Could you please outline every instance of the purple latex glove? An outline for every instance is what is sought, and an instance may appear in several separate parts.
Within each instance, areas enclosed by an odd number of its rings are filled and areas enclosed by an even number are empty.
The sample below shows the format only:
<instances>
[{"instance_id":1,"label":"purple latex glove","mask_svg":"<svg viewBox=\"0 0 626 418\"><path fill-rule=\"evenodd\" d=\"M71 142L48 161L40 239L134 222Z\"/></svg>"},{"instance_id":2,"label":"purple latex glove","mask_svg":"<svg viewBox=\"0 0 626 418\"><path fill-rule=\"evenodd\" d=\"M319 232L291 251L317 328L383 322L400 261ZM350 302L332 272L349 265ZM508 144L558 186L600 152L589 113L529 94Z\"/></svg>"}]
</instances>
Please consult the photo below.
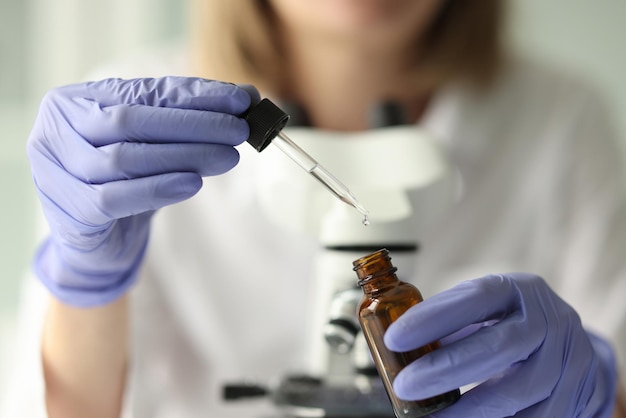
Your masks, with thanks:
<instances>
[{"instance_id":1,"label":"purple latex glove","mask_svg":"<svg viewBox=\"0 0 626 418\"><path fill-rule=\"evenodd\" d=\"M523 273L489 276L466 282L432 297L413 307L390 326L385 336L385 344L394 351L407 351L457 332L456 338L439 349L415 361L402 370L394 382L395 394L404 399L422 399L469 384L483 382L466 393L457 403L433 415L438 418L459 417L506 417L527 418L534 417L602 418L611 416L617 389L617 367L611 347L602 339L585 331L576 312L553 292L540 277ZM474 327L473 333L463 336L468 327Z\"/></svg>"},{"instance_id":2,"label":"purple latex glove","mask_svg":"<svg viewBox=\"0 0 626 418\"><path fill-rule=\"evenodd\" d=\"M239 154L234 147L249 138L248 124L237 116L247 110L256 91L248 85L244 88L232 84L195 78L165 77L154 79L109 79L60 87L49 92L42 101L27 147L34 180L44 213L50 227L50 236L41 246L34 259L35 274L60 301L71 305L85 307L109 303L127 290L136 278L148 240L150 218L156 209L190 198L201 188L203 176L219 175L233 168L239 162Z\"/></svg>"}]
</instances>

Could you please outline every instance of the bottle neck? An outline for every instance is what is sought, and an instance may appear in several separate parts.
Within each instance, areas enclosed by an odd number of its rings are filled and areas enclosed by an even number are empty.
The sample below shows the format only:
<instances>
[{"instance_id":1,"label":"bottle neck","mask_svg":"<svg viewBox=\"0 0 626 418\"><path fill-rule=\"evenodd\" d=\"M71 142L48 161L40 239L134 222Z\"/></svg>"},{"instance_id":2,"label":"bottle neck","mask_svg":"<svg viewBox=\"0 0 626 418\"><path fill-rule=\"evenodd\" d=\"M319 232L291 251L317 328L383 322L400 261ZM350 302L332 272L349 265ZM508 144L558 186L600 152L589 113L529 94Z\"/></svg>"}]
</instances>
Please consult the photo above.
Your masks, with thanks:
<instances>
[{"instance_id":1,"label":"bottle neck","mask_svg":"<svg viewBox=\"0 0 626 418\"><path fill-rule=\"evenodd\" d=\"M380 275L375 275L371 276L364 280L359 280L358 285L359 283L365 295L372 296L388 290L392 288L397 286L400 282L398 278L395 273L396 268L394 267L389 271Z\"/></svg>"},{"instance_id":2,"label":"bottle neck","mask_svg":"<svg viewBox=\"0 0 626 418\"><path fill-rule=\"evenodd\" d=\"M391 262L388 250L383 249L359 259L353 262L353 266L358 278L358 284L363 290L365 294L370 295L383 291L396 286L400 283L396 274L397 268Z\"/></svg>"}]
</instances>

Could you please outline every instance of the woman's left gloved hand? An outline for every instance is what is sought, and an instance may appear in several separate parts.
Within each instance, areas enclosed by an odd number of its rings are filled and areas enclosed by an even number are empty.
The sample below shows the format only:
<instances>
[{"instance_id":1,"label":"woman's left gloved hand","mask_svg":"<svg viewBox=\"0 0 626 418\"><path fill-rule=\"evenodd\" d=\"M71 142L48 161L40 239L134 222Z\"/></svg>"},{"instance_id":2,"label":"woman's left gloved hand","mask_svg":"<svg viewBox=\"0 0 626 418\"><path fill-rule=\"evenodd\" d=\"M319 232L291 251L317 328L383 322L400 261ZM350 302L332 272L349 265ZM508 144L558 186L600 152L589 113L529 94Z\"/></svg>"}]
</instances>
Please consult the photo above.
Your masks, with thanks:
<instances>
[{"instance_id":1,"label":"woman's left gloved hand","mask_svg":"<svg viewBox=\"0 0 626 418\"><path fill-rule=\"evenodd\" d=\"M414 306L390 326L385 336L385 344L393 351L407 351L450 336L470 327L479 328L475 332L449 343L412 363L402 370L394 382L394 390L400 398L411 400L423 399L466 385L482 382L464 394L458 402L446 409L436 413L432 417L508 417L513 415L517 418L544 417L595 417L602 418L611 416L616 395L617 378L616 363L612 349L607 342L585 331L576 312L550 289L541 277L524 273L513 273L505 275L495 275L461 283Z\"/></svg>"}]
</instances>

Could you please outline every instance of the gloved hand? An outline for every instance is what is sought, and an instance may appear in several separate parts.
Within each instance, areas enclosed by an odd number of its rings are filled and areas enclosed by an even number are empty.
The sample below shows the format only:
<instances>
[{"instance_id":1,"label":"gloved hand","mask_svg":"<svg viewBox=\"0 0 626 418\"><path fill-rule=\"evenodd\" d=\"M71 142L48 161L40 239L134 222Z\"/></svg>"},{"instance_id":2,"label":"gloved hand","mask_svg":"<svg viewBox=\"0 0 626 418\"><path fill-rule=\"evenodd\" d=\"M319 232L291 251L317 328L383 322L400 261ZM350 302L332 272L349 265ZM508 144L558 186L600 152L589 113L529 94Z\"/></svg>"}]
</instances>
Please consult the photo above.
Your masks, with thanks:
<instances>
[{"instance_id":1,"label":"gloved hand","mask_svg":"<svg viewBox=\"0 0 626 418\"><path fill-rule=\"evenodd\" d=\"M234 147L247 139L249 134L248 124L237 116L246 111L257 91L247 85L245 89L232 84L195 78L166 77L155 79L110 79L66 86L52 90L43 99L29 139L27 149L35 184L50 231L50 236L39 249L34 260L35 273L56 297L67 304L84 307L100 305L114 300L128 289L136 278L148 240L150 218L156 209L190 198L201 188L203 176L219 175L233 168L239 162L239 154Z\"/></svg>"},{"instance_id":2,"label":"gloved hand","mask_svg":"<svg viewBox=\"0 0 626 418\"><path fill-rule=\"evenodd\" d=\"M555 294L539 276L521 273L498 276L490 276L462 283L451 289L438 294L411 308L387 329L385 344L393 351L406 351L457 333L455 340L415 361L401 371L394 382L394 389L398 397L409 400L422 399L466 385L481 382L478 386L465 393L459 401L448 408L432 415L437 418L458 417L505 417L528 418L547 417L570 418L611 417L616 394L617 376L615 358L609 345L601 339L585 332L575 311ZM468 327L474 327L474 332L459 338L459 334L467 333Z\"/></svg>"}]
</instances>

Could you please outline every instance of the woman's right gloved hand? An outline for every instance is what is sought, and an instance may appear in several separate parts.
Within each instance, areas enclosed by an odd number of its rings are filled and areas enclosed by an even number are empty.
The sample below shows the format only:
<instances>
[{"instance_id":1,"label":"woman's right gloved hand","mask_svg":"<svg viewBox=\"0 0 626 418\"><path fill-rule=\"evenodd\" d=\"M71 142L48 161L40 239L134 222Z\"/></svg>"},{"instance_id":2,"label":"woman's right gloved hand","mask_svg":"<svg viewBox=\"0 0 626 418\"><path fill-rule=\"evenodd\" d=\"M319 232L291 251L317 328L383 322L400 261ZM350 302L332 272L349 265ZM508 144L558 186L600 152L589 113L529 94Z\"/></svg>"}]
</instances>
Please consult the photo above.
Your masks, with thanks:
<instances>
[{"instance_id":1,"label":"woman's right gloved hand","mask_svg":"<svg viewBox=\"0 0 626 418\"><path fill-rule=\"evenodd\" d=\"M85 307L107 304L123 294L134 282L147 245L150 219L156 209L190 198L201 188L203 176L219 175L233 168L240 159L235 147L247 139L249 134L248 124L238 116L247 110L256 91L221 82L196 78L166 77L155 79L109 79L60 87L49 92L42 101L27 147L34 181L51 234L37 252L34 261L35 274L59 300L69 305Z\"/></svg>"}]
</instances>

